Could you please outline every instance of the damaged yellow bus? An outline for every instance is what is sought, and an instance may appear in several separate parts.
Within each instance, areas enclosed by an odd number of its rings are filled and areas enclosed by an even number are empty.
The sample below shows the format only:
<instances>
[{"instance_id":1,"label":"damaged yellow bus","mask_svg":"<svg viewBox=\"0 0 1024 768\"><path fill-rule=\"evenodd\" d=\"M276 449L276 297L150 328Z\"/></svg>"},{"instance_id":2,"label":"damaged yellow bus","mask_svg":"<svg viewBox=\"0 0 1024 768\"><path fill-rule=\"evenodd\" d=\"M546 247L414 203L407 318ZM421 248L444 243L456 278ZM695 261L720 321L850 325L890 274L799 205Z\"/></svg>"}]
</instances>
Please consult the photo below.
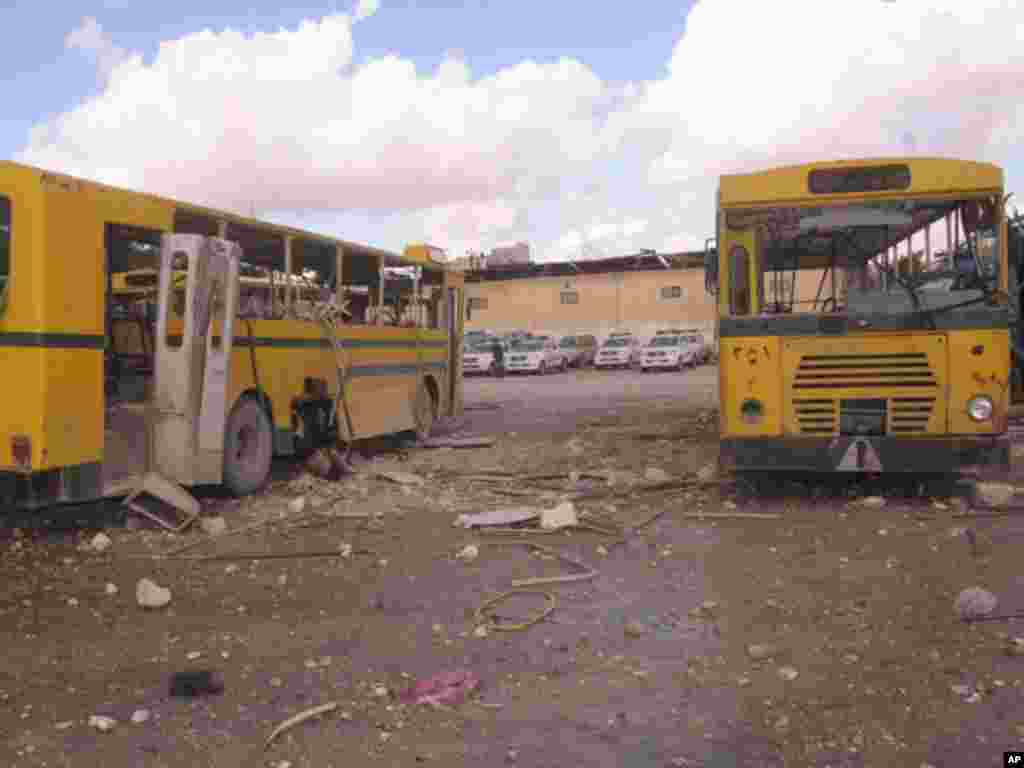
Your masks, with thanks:
<instances>
[{"instance_id":1,"label":"damaged yellow bus","mask_svg":"<svg viewBox=\"0 0 1024 768\"><path fill-rule=\"evenodd\" d=\"M947 159L907 158L816 163L720 177L717 206L717 248L707 253L706 280L718 306L721 460L722 469L807 471L941 473L1008 469L1007 426L1011 312L1009 303L1003 171L994 165Z\"/></svg>"},{"instance_id":2,"label":"damaged yellow bus","mask_svg":"<svg viewBox=\"0 0 1024 768\"><path fill-rule=\"evenodd\" d=\"M183 468L171 479L184 485L221 482L238 495L257 490L268 478L271 455L301 455L318 445L414 430L424 435L436 418L462 413L461 350L465 302L462 273L449 268L439 250L427 245L410 246L401 254L163 198L102 185L9 162L0 162L0 376L6 392L0 407L0 509L38 509L62 503L98 500L149 468L167 441L153 445L153 420L163 428L187 411L217 427L176 447ZM231 296L209 295L207 262L226 266L217 284ZM182 341L190 317L210 338ZM175 381L189 366L203 368L196 382ZM154 283L163 268L172 276L161 295ZM180 349L190 349L193 361L174 361ZM227 349L223 370L215 371L217 354ZM161 263L172 246L173 265Z\"/></svg>"}]
</instances>

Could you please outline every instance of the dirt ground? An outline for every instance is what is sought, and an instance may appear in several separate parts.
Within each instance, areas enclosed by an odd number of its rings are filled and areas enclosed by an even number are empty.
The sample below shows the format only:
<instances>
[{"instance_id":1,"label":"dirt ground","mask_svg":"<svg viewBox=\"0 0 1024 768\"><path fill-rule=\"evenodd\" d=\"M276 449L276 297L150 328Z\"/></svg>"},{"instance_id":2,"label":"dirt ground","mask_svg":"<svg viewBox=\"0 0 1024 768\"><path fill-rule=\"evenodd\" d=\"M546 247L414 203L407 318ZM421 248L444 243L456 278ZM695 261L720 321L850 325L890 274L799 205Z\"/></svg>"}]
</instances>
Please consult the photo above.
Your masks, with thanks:
<instances>
[{"instance_id":1,"label":"dirt ground","mask_svg":"<svg viewBox=\"0 0 1024 768\"><path fill-rule=\"evenodd\" d=\"M1024 744L1024 640L1020 620L963 623L953 608L960 590L980 585L998 596L997 616L1024 611L1023 578L1012 547L1024 534L1020 516L979 516L951 479L873 486L785 477L756 490L737 480L701 483L696 475L716 459L715 370L708 367L682 373L592 372L466 382L468 411L458 434L495 436L492 448L383 451L340 482L319 481L283 465L281 482L243 502L205 495L204 515L224 517L229 535L171 534L149 529L107 528L112 544L101 553L88 546L97 530L62 533L3 532L0 563L0 766L260 766L467 765L680 767L997 765L1003 751ZM457 515L520 506L552 507L570 497L587 530L502 534L452 527ZM463 702L436 707L407 703L402 694L418 680L463 669L478 677L481 686ZM189 699L168 695L174 672L211 669L223 679L223 693ZM490 620L476 617L484 601L511 589L515 579L581 574L580 580L538 586L490 609ZM337 709L295 727L263 747L274 726L305 709L332 702ZM164 608L140 608L135 585L144 576L172 591ZM108 733L89 724L94 714L117 721ZM515 629L551 602L553 611L538 623ZM152 557L188 545L178 560ZM457 556L469 544L479 549L475 560ZM244 559L267 552L294 558Z\"/></svg>"}]
</instances>

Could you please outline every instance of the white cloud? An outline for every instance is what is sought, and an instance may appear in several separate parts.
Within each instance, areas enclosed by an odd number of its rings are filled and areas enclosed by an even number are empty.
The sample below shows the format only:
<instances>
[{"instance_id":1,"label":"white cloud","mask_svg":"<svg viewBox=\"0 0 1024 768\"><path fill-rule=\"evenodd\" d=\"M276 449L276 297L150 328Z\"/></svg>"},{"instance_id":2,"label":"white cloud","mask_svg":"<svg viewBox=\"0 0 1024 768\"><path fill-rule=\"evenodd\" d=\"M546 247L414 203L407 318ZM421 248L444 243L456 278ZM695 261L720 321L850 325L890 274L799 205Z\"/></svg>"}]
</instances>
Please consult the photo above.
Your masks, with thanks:
<instances>
[{"instance_id":1,"label":"white cloud","mask_svg":"<svg viewBox=\"0 0 1024 768\"><path fill-rule=\"evenodd\" d=\"M356 22L368 18L376 13L380 7L380 0L358 0L354 15Z\"/></svg>"},{"instance_id":2,"label":"white cloud","mask_svg":"<svg viewBox=\"0 0 1024 768\"><path fill-rule=\"evenodd\" d=\"M126 55L125 50L113 44L110 38L104 34L102 27L94 17L84 17L80 25L65 36L65 49L79 49L96 58L98 74L101 85L105 83L113 71L124 59Z\"/></svg>"},{"instance_id":3,"label":"white cloud","mask_svg":"<svg viewBox=\"0 0 1024 768\"><path fill-rule=\"evenodd\" d=\"M95 19L86 18L65 43L94 57L106 85L99 95L48 123L36 126L20 159L68 172L228 208L285 211L334 211L349 226L359 210L366 226L397 248L411 240L430 240L456 254L506 241L529 240L538 259L701 247L713 230L714 194L719 173L819 159L913 153L992 160L1007 165L1011 189L1024 163L1024 6L1011 0L909 0L860 2L699 0L659 79L634 83L603 83L585 64L569 59L543 64L527 60L486 77L475 77L459 53L450 52L436 71L422 72L401 56L380 57L354 69L352 24L378 10L375 0L359 0L352 15L339 14L270 34L203 31L163 43L151 62L114 46Z\"/></svg>"}]
</instances>

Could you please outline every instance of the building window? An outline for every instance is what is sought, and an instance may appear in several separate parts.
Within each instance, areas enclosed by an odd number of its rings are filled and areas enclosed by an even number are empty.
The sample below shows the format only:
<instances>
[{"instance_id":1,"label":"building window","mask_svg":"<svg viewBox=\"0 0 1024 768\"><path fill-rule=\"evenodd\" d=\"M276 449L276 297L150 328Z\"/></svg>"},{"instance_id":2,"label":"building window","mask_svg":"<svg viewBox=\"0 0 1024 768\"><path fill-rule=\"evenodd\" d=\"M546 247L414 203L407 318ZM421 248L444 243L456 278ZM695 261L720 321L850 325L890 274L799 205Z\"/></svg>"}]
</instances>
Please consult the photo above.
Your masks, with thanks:
<instances>
[{"instance_id":1,"label":"building window","mask_svg":"<svg viewBox=\"0 0 1024 768\"><path fill-rule=\"evenodd\" d=\"M671 286L661 286L661 296L662 300L679 300L684 298L684 295L682 287L677 285Z\"/></svg>"},{"instance_id":2,"label":"building window","mask_svg":"<svg viewBox=\"0 0 1024 768\"><path fill-rule=\"evenodd\" d=\"M561 304L566 305L579 303L579 295L577 291L563 291L561 294Z\"/></svg>"},{"instance_id":3,"label":"building window","mask_svg":"<svg viewBox=\"0 0 1024 768\"><path fill-rule=\"evenodd\" d=\"M472 310L487 310L487 298L474 297L469 299L468 309Z\"/></svg>"}]
</instances>

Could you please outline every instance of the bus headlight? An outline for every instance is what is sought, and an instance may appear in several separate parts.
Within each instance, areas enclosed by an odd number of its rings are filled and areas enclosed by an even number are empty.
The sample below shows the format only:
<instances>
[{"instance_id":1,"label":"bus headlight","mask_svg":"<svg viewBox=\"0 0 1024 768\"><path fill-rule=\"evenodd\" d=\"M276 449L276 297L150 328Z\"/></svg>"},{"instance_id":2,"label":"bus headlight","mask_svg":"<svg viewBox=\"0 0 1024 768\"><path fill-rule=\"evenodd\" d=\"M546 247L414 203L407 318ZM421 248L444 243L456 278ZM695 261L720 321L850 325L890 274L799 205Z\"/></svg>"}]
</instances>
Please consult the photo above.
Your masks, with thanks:
<instances>
[{"instance_id":1,"label":"bus headlight","mask_svg":"<svg viewBox=\"0 0 1024 768\"><path fill-rule=\"evenodd\" d=\"M994 408L993 400L985 395L979 395L970 399L967 404L967 413L970 418L977 422L984 422L991 418Z\"/></svg>"},{"instance_id":2,"label":"bus headlight","mask_svg":"<svg viewBox=\"0 0 1024 768\"><path fill-rule=\"evenodd\" d=\"M756 399L747 399L741 404L740 411L741 418L748 424L758 424L763 420L764 414L764 406L762 402Z\"/></svg>"}]
</instances>

